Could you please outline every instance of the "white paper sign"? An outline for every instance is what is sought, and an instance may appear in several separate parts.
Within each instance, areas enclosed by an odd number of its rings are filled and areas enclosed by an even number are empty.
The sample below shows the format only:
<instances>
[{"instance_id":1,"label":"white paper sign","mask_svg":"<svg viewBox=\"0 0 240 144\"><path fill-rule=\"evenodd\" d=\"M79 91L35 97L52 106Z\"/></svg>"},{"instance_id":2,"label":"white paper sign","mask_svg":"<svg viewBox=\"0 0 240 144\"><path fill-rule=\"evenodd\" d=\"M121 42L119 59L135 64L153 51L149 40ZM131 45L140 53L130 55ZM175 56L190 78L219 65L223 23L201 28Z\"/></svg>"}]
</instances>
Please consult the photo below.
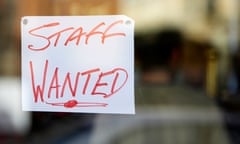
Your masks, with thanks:
<instances>
[{"instance_id":1,"label":"white paper sign","mask_svg":"<svg viewBox=\"0 0 240 144\"><path fill-rule=\"evenodd\" d=\"M44 111L67 112L102 113L114 113L135 114L134 91L134 21L128 17L121 15L111 15L109 16L35 16L23 17L21 21L22 55L22 107L24 111Z\"/></svg>"}]
</instances>

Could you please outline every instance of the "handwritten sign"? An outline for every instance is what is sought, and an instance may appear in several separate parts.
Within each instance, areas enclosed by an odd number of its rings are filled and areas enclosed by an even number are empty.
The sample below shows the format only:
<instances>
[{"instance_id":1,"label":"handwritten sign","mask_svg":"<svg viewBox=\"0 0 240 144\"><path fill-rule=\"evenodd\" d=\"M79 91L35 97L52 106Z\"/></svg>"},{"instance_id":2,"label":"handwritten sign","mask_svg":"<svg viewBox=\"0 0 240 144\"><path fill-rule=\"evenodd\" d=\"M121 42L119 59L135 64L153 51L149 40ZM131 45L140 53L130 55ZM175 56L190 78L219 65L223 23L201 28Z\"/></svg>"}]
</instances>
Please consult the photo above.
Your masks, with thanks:
<instances>
[{"instance_id":1,"label":"handwritten sign","mask_svg":"<svg viewBox=\"0 0 240 144\"><path fill-rule=\"evenodd\" d=\"M24 111L43 111L66 112L103 113L114 113L135 114L134 93L134 21L126 16L120 15L112 15L110 16L35 16L23 17L21 21L22 55L22 107Z\"/></svg>"}]
</instances>

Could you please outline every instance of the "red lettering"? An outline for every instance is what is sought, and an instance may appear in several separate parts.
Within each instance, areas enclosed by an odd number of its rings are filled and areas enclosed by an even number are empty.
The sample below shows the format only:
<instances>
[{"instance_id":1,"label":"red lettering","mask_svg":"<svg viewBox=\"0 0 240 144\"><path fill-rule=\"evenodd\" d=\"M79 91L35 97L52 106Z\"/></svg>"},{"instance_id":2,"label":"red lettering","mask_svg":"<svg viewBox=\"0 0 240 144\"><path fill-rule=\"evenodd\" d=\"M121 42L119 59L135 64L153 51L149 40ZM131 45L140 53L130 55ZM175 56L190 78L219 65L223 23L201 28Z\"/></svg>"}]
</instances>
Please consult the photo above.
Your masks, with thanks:
<instances>
[{"instance_id":1,"label":"red lettering","mask_svg":"<svg viewBox=\"0 0 240 144\"><path fill-rule=\"evenodd\" d=\"M85 94L87 89L87 87L89 83L91 75L91 73L96 72L100 70L99 68L95 68L97 69L90 70L83 73L81 74L83 75L87 75L87 79L84 86L83 91L82 93Z\"/></svg>"},{"instance_id":2,"label":"red lettering","mask_svg":"<svg viewBox=\"0 0 240 144\"><path fill-rule=\"evenodd\" d=\"M103 95L104 97L107 96L107 93L101 92L96 92L97 88L98 87L102 86L106 86L109 85L105 82L106 83L101 83L102 76L103 77L110 74L106 73L101 73L98 78L96 83L92 92L92 95Z\"/></svg>"},{"instance_id":3,"label":"red lettering","mask_svg":"<svg viewBox=\"0 0 240 144\"><path fill-rule=\"evenodd\" d=\"M46 81L47 72L48 66L48 60L46 60L44 69L43 76L42 86L38 85L37 86L36 88L35 83L35 79L33 69L33 65L31 60L30 63L30 68L31 76L32 84L32 88L34 96L34 102L37 103L38 101L38 97L40 96L41 101L44 102L44 97L43 97Z\"/></svg>"},{"instance_id":4,"label":"red lettering","mask_svg":"<svg viewBox=\"0 0 240 144\"><path fill-rule=\"evenodd\" d=\"M50 42L50 39L54 37L55 36L57 36L56 40L55 38L54 47L56 47L57 46L59 38L60 38L61 33L66 31L74 29L73 27L69 27L71 28L67 28L60 31L49 36L48 39Z\"/></svg>"},{"instance_id":5,"label":"red lettering","mask_svg":"<svg viewBox=\"0 0 240 144\"><path fill-rule=\"evenodd\" d=\"M113 27L118 24L123 24L123 20L118 20L120 21L113 22L110 26L109 24L109 28L108 26L107 29L103 32L102 39L102 43L104 44L106 38L117 36L124 36L125 38L126 34L124 33L115 33L107 34L108 31Z\"/></svg>"},{"instance_id":6,"label":"red lettering","mask_svg":"<svg viewBox=\"0 0 240 144\"><path fill-rule=\"evenodd\" d=\"M121 68L115 68L117 69L113 70L113 73L117 72L113 81L112 87L111 90L111 94L110 94L104 97L107 98L119 91L126 83L128 78L128 74L126 70ZM119 75L120 75L119 72L116 71L121 71L125 73L125 77L126 76L124 81L123 81L122 85L120 85L117 89L116 87L117 81L118 83Z\"/></svg>"},{"instance_id":7,"label":"red lettering","mask_svg":"<svg viewBox=\"0 0 240 144\"><path fill-rule=\"evenodd\" d=\"M104 98L107 98L111 96L120 90L126 83L128 78L128 74L126 70L121 68L117 68L113 70L108 72L102 73L100 74L96 83L93 89L92 94L93 95L103 95ZM111 90L109 94L108 94L104 92L97 92L97 87L106 86L108 86L108 83L104 82L101 82L101 81L103 77L113 75L115 72L116 74L113 80ZM116 84L119 83L119 77L120 73L118 72L122 71L125 75L124 80L121 85L120 84L118 88L116 88Z\"/></svg>"},{"instance_id":8,"label":"red lettering","mask_svg":"<svg viewBox=\"0 0 240 144\"><path fill-rule=\"evenodd\" d=\"M74 96L76 96L77 86L78 88L78 83L80 75L80 72L79 72L76 74L74 87L73 89L70 77L70 72L68 72L65 78L62 89L61 93L61 97L63 97L66 85L68 83L70 91L71 91L72 96L76 97Z\"/></svg>"},{"instance_id":9,"label":"red lettering","mask_svg":"<svg viewBox=\"0 0 240 144\"><path fill-rule=\"evenodd\" d=\"M98 34L102 34L103 36L103 32L99 31L96 31L98 28L106 24L103 22L99 24L95 27L86 35L85 44L88 44L88 40L90 36Z\"/></svg>"},{"instance_id":10,"label":"red lettering","mask_svg":"<svg viewBox=\"0 0 240 144\"><path fill-rule=\"evenodd\" d=\"M52 23L41 26L33 29L29 31L29 34L33 36L41 38L47 41L47 44L45 46L38 48L35 47L31 44L28 45L28 48L33 51L42 51L48 48L50 44L50 40L45 36L41 36L43 35L32 33L34 32L41 29L46 28L47 28L59 25L61 23L56 22L54 23Z\"/></svg>"},{"instance_id":11,"label":"red lettering","mask_svg":"<svg viewBox=\"0 0 240 144\"><path fill-rule=\"evenodd\" d=\"M87 33L85 32L83 32L83 28L81 27L77 29L68 37L68 38L64 44L66 47L69 42L75 40L73 39L77 39L76 44L78 46L80 42L81 37ZM78 31L78 35L77 36L73 36L77 33Z\"/></svg>"},{"instance_id":12,"label":"red lettering","mask_svg":"<svg viewBox=\"0 0 240 144\"><path fill-rule=\"evenodd\" d=\"M84 44L88 44L91 37L96 35L100 35L101 43L104 44L107 38L109 38L119 36L124 37L127 35L126 34L122 32L118 32L110 33L112 29L116 26L120 24L124 24L124 20L117 20L107 26L104 22L102 22L93 27L89 32L84 31L84 27L79 27L76 29L73 27L69 27L65 28L53 33L48 36L39 33L45 31L51 32L55 29L49 29L57 26L61 26L59 22L56 22L47 24L31 29L30 29L28 33L32 36L39 38L41 39L39 40L43 40L42 45L43 46L37 47L32 44L28 44L28 49L32 50L33 51L43 51L49 48L51 44L51 39L55 37L53 44L54 47L58 46L60 42L59 40L64 32L68 31L73 30L70 34L64 35L64 39L60 39L65 43L61 43L65 46L66 46L71 42L75 40L75 45L77 46L81 43L81 39L85 37L85 41ZM39 41L35 41L38 43L39 45Z\"/></svg>"},{"instance_id":13,"label":"red lettering","mask_svg":"<svg viewBox=\"0 0 240 144\"><path fill-rule=\"evenodd\" d=\"M53 76L51 82L48 92L48 98L52 97L51 96L51 93L52 89L56 89L55 95L56 93L56 98L60 97L59 96L59 86L60 88L58 77L58 68L55 68L55 71Z\"/></svg>"},{"instance_id":14,"label":"red lettering","mask_svg":"<svg viewBox=\"0 0 240 144\"><path fill-rule=\"evenodd\" d=\"M61 82L61 77L58 77L63 74L59 75L60 71L58 67L55 68L53 73L50 79L48 80L48 70L49 66L48 64L48 60L46 60L44 67L42 79L42 83L38 85L36 85L35 79L35 75L33 67L33 63L34 62L30 61L30 69L32 84L32 88L34 97L34 101L36 104L39 100L44 103L44 98L50 99L54 100L55 99L65 98L65 93L67 86L72 97L76 97L77 95L78 90L83 95L89 94L93 96L99 95L103 97L104 98L109 98L123 88L123 87L126 83L128 79L128 74L126 70L122 68L116 68L110 71L104 72L100 72L100 68L91 69L83 72L82 73L78 72L76 73L75 77L71 77L71 73L67 72L65 76ZM80 77L82 77L85 76L86 78L84 82L82 78L83 86L79 87L80 79L81 81ZM44 93L46 85L49 80L49 83L47 94ZM72 104L75 106L74 104L69 102L69 103L65 104L69 106ZM89 86L90 84L94 84L93 86ZM48 95L45 97L43 96ZM61 85L62 82L62 87ZM55 96L52 95L54 94ZM67 97L69 96L68 94Z\"/></svg>"}]
</instances>

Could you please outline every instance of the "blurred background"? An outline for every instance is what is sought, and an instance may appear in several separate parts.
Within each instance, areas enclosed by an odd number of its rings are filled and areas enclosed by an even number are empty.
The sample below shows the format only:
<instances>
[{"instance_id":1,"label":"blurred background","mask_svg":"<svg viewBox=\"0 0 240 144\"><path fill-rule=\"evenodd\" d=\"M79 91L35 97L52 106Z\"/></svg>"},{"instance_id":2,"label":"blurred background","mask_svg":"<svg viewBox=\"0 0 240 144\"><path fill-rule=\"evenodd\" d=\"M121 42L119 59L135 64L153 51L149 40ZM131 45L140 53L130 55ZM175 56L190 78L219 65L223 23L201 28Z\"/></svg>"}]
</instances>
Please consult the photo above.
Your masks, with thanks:
<instances>
[{"instance_id":1,"label":"blurred background","mask_svg":"<svg viewBox=\"0 0 240 144\"><path fill-rule=\"evenodd\" d=\"M239 0L108 0L4 0L0 0L0 118L0 143L24 143L83 144L198 144L240 144L240 58L239 35L240 13L239 8L240 4ZM135 19L135 89L136 115L117 115L38 112L21 112L21 51L20 20L22 16L60 16L83 15L112 15L115 14L123 14Z\"/></svg>"}]
</instances>

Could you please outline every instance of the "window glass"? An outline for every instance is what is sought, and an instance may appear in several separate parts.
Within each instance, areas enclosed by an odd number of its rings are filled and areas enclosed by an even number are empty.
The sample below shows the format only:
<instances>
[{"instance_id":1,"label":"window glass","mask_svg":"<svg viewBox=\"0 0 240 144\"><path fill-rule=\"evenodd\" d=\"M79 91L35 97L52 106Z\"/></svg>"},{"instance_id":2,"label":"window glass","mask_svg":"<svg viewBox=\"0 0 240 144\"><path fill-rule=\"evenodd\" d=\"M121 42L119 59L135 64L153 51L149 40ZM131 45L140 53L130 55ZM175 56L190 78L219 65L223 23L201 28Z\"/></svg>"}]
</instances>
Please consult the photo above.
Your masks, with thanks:
<instances>
[{"instance_id":1,"label":"window glass","mask_svg":"<svg viewBox=\"0 0 240 144\"><path fill-rule=\"evenodd\" d=\"M0 7L0 105L0 143L53 143L114 144L194 144L235 144L240 143L240 117L239 113L240 95L240 60L239 37L239 1L235 0L156 0L50 0L0 0ZM134 53L135 99L136 115L112 114L76 113L50 112L23 112L21 108L21 37L20 22L22 16L59 16L116 15L125 14L135 20Z\"/></svg>"}]
</instances>

